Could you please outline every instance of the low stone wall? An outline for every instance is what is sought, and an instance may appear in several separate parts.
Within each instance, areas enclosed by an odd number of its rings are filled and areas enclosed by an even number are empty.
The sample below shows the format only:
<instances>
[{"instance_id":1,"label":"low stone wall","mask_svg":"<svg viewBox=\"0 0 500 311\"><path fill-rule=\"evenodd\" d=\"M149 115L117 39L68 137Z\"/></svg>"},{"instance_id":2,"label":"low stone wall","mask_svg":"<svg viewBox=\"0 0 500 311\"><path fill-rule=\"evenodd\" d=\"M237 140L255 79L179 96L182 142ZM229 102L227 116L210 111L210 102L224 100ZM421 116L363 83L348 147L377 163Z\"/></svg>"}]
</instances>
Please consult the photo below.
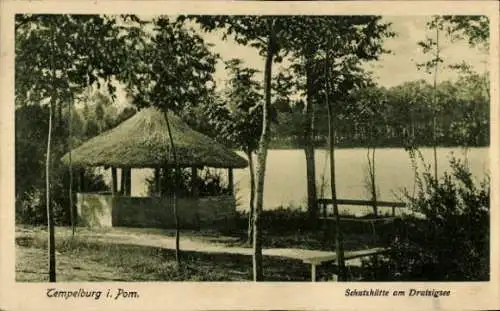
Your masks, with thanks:
<instances>
[{"instance_id":1,"label":"low stone wall","mask_svg":"<svg viewBox=\"0 0 500 311\"><path fill-rule=\"evenodd\" d=\"M78 223L81 225L91 227L112 227L112 217L113 197L110 195L94 193L77 193L77 205Z\"/></svg>"},{"instance_id":2,"label":"low stone wall","mask_svg":"<svg viewBox=\"0 0 500 311\"><path fill-rule=\"evenodd\" d=\"M133 197L113 196L105 194L79 193L77 197L77 208L81 223L86 226L97 227L125 226L132 227L175 228L175 220L173 210L172 198L146 197ZM177 207L179 223L182 228L230 227L236 213L236 204L234 196L216 196L218 197L190 198L179 198Z\"/></svg>"}]
</instances>

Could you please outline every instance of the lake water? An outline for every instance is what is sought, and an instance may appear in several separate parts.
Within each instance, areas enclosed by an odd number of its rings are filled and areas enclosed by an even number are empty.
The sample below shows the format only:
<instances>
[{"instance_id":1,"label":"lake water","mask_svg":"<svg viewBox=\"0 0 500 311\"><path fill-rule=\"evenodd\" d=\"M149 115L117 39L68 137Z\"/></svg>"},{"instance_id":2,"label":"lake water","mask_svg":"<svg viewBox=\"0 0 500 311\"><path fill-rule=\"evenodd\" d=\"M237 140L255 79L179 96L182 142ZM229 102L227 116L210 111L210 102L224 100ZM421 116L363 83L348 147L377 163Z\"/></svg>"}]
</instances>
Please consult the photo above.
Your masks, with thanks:
<instances>
[{"instance_id":1,"label":"lake water","mask_svg":"<svg viewBox=\"0 0 500 311\"><path fill-rule=\"evenodd\" d=\"M264 209L273 209L281 206L286 207L296 207L305 206L307 192L305 157L303 150L293 149L295 150L270 150L268 153L265 184ZM376 150L376 179L380 200L395 201L403 188L412 190L414 186L414 173L411 168L409 155L404 149L390 148ZM357 148L355 149L340 149L336 151L337 196L341 199L369 199L370 196L366 186L366 172L367 162L366 149ZM489 170L489 148L469 148L467 155L467 160L473 174L477 178L482 179ZM235 169L234 174L236 193L241 210L248 210L249 190L249 176L248 169ZM315 155L316 163L317 184L322 185L321 179L324 175L324 196L330 196L329 185L329 173L328 152L324 150L317 150ZM132 196L146 196L145 178L152 175L154 171L147 169L132 170ZM449 160L452 153L456 158L464 159L464 151L459 148L438 148L438 162L439 174L450 169ZM425 148L421 151L427 163L432 163L433 156L432 148ZM109 169L104 174L109 182ZM321 192L321 187L318 187L318 197ZM228 176L224 169L223 176Z\"/></svg>"}]
</instances>

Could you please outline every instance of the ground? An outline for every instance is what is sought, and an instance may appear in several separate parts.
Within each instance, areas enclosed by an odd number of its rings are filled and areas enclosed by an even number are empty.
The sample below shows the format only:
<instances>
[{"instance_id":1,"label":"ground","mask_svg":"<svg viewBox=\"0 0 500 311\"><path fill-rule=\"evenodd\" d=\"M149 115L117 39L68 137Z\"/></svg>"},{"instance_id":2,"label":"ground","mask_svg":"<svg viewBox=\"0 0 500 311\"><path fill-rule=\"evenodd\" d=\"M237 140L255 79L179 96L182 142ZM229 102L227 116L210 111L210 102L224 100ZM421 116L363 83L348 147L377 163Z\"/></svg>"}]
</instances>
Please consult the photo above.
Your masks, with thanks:
<instances>
[{"instance_id":1,"label":"ground","mask_svg":"<svg viewBox=\"0 0 500 311\"><path fill-rule=\"evenodd\" d=\"M130 280L132 276L122 271L116 267L111 267L103 265L98 262L70 254L65 254L57 253L57 275L58 281L66 282L77 281L83 282L92 281L125 281ZM46 280L47 260L47 250L38 248L16 247L16 280L19 281L37 282Z\"/></svg>"},{"instance_id":2,"label":"ground","mask_svg":"<svg viewBox=\"0 0 500 311\"><path fill-rule=\"evenodd\" d=\"M69 228L56 227L57 272L58 281L212 281L251 281L252 249L245 246L237 237L223 236L216 232L182 232L180 244L182 265L178 270L175 264L175 241L172 231L155 229L116 228L103 230L91 230L79 227L74 239ZM309 267L298 259L292 259L287 257L300 258L306 251L310 254L323 254L321 250L304 250L290 247L304 245L304 241L290 236L279 239L270 244L281 246L288 244L287 248L271 248L264 244L264 272L266 281L306 281L310 279ZM43 228L25 227L16 227L16 280L21 281L47 281L47 267L46 232ZM319 280L331 279L334 268L326 266L318 271ZM309 243L305 248L314 249Z\"/></svg>"}]
</instances>

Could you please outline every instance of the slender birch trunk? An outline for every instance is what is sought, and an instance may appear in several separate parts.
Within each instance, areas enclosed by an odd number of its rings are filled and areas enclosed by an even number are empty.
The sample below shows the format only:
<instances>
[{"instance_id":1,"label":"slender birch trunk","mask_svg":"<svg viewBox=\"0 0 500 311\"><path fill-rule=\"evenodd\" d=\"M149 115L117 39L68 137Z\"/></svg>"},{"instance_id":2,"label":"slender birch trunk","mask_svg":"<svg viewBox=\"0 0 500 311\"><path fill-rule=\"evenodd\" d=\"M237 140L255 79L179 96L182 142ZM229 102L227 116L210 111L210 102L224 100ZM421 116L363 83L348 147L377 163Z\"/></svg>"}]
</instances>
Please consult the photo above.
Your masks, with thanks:
<instances>
[{"instance_id":1,"label":"slender birch trunk","mask_svg":"<svg viewBox=\"0 0 500 311\"><path fill-rule=\"evenodd\" d=\"M125 196L126 194L126 169L122 167L120 170L120 176L121 174L120 183L120 194Z\"/></svg>"},{"instance_id":2,"label":"slender birch trunk","mask_svg":"<svg viewBox=\"0 0 500 311\"><path fill-rule=\"evenodd\" d=\"M436 61L434 69L433 93L434 100L433 101L433 117L432 121L433 133L433 144L434 166L434 177L436 181L438 177L437 148L437 121L436 123L438 105L437 88L438 71L439 63L440 48L439 43L439 24L436 27Z\"/></svg>"},{"instance_id":3,"label":"slender birch trunk","mask_svg":"<svg viewBox=\"0 0 500 311\"><path fill-rule=\"evenodd\" d=\"M376 186L375 163L375 153L376 147L373 143L372 147L368 147L367 150L368 171L369 177L369 184L371 195L372 204L374 216L376 217L378 216L377 193Z\"/></svg>"},{"instance_id":4,"label":"slender birch trunk","mask_svg":"<svg viewBox=\"0 0 500 311\"><path fill-rule=\"evenodd\" d=\"M56 91L54 81L52 83L52 93L49 105L49 113L48 136L47 142L46 165L46 205L47 213L48 235L48 248L49 282L56 282L56 269L55 248L54 215L53 206L51 203L51 183L50 179L51 171L51 151L53 119L53 112L55 101ZM52 53L51 60L52 73L51 78L54 80L56 75L54 53ZM52 22L50 25L52 49L54 49L55 31Z\"/></svg>"},{"instance_id":5,"label":"slender birch trunk","mask_svg":"<svg viewBox=\"0 0 500 311\"><path fill-rule=\"evenodd\" d=\"M327 51L325 62L325 99L328 110L328 122L330 158L330 180L333 209L336 225L335 239L336 251L337 256L336 261L339 272L338 270L339 281L346 281L346 274L344 254L343 239L342 230L340 224L340 218L337 201L336 186L335 156L335 146L336 132L333 115L333 108L329 98L330 87L329 82L329 51Z\"/></svg>"},{"instance_id":6,"label":"slender birch trunk","mask_svg":"<svg viewBox=\"0 0 500 311\"><path fill-rule=\"evenodd\" d=\"M56 273L55 248L55 240L53 207L51 203L51 190L50 192L51 184L50 178L51 164L51 150L53 111L53 107L52 103L53 99L51 99L51 103L49 105L49 123L47 144L46 165L46 205L47 211L48 233L48 246L49 268L49 282L56 282Z\"/></svg>"},{"instance_id":7,"label":"slender birch trunk","mask_svg":"<svg viewBox=\"0 0 500 311\"><path fill-rule=\"evenodd\" d=\"M179 180L180 168L178 165L176 150L172 134L167 110L164 110L164 115L166 123L169 136L170 144L171 145L174 162L174 176L173 207L173 211L174 215L176 232L175 239L175 254L177 267L179 267L181 263L180 256L180 236L179 219L177 209L177 203L178 199L177 196L177 192Z\"/></svg>"},{"instance_id":8,"label":"slender birch trunk","mask_svg":"<svg viewBox=\"0 0 500 311\"><path fill-rule=\"evenodd\" d=\"M255 176L253 160L252 152L249 150L247 150L247 156L249 160L249 164L250 184L250 195L249 210L247 238L247 242L249 245L252 241L253 231L253 220L254 212L255 190Z\"/></svg>"},{"instance_id":9,"label":"slender birch trunk","mask_svg":"<svg viewBox=\"0 0 500 311\"><path fill-rule=\"evenodd\" d=\"M263 281L262 258L262 229L260 223L260 217L263 207L263 202L266 162L268 147L270 136L270 126L269 111L271 103L271 85L272 63L275 47L274 18L269 17L269 34L267 40L267 52L265 64L264 78L265 92L265 100L263 104L263 126L258 148L257 156L256 179L257 179L255 193L256 193L254 211L254 218L253 225L254 229L253 236L253 281Z\"/></svg>"},{"instance_id":10,"label":"slender birch trunk","mask_svg":"<svg viewBox=\"0 0 500 311\"><path fill-rule=\"evenodd\" d=\"M304 149L306 161L307 191L308 216L310 224L314 227L315 224L318 217L317 192L316 183L315 160L314 140L315 132L315 112L312 97L312 75L311 60L312 56L307 55L305 60L306 74L306 89L307 99L305 133Z\"/></svg>"},{"instance_id":11,"label":"slender birch trunk","mask_svg":"<svg viewBox=\"0 0 500 311\"><path fill-rule=\"evenodd\" d=\"M72 230L72 237L74 237L76 232L76 225L74 212L73 191L73 177L72 154L72 100L72 96L69 103L68 122L68 126L69 140L68 138L69 152L68 154L69 158L69 200L70 218L70 222Z\"/></svg>"}]
</instances>

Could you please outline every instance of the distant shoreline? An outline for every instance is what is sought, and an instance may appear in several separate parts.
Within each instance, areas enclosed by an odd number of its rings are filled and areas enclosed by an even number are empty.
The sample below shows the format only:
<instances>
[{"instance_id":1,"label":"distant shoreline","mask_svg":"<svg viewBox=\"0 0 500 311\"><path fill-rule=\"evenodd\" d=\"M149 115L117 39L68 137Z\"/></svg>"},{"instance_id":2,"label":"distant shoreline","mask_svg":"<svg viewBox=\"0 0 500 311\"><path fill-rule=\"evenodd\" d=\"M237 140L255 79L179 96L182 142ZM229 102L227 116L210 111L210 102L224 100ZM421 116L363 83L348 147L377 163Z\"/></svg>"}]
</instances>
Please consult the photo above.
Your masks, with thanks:
<instances>
[{"instance_id":1,"label":"distant shoreline","mask_svg":"<svg viewBox=\"0 0 500 311\"><path fill-rule=\"evenodd\" d=\"M301 150L304 148L300 146L273 145L271 142L269 149L272 150ZM490 145L464 146L448 145L440 145L436 148L489 148ZM365 149L369 146L352 145L338 145L334 147L337 149ZM386 145L382 146L375 146L376 149L405 149L405 146L397 145ZM329 150L328 146L315 146L314 149L317 150ZM427 149L434 147L431 145L423 145L414 147L418 149L423 148ZM369 147L372 148L372 146Z\"/></svg>"}]
</instances>

